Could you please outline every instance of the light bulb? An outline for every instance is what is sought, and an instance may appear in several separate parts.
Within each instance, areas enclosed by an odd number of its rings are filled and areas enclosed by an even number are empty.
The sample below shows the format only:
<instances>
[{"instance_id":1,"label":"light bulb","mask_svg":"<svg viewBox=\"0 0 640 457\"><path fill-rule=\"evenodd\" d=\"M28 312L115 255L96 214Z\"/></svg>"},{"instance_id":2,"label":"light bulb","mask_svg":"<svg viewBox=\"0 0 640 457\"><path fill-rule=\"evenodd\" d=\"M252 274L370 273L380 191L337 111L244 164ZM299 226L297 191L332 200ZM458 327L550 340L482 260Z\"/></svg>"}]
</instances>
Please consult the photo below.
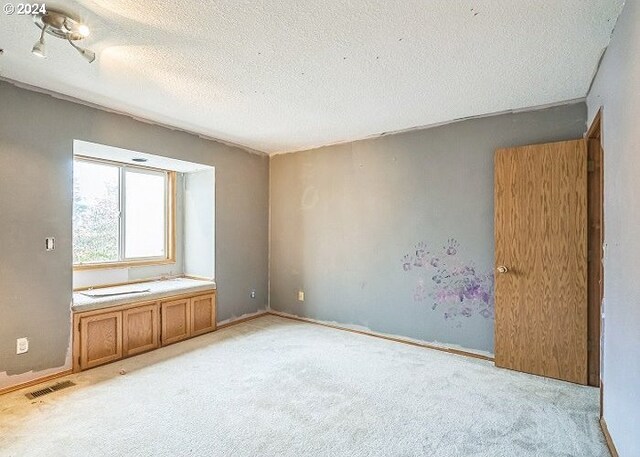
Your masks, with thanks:
<instances>
[{"instance_id":1,"label":"light bulb","mask_svg":"<svg viewBox=\"0 0 640 457\"><path fill-rule=\"evenodd\" d=\"M32 49L32 53L36 56L42 58L46 57L45 56L45 51L44 34L47 28L46 24L42 28L39 40L35 43Z\"/></svg>"},{"instance_id":2,"label":"light bulb","mask_svg":"<svg viewBox=\"0 0 640 457\"><path fill-rule=\"evenodd\" d=\"M89 27L88 26L84 24L80 24L77 29L77 32L83 37L88 37L90 33Z\"/></svg>"},{"instance_id":3,"label":"light bulb","mask_svg":"<svg viewBox=\"0 0 640 457\"><path fill-rule=\"evenodd\" d=\"M43 58L45 57L45 48L44 41L40 40L38 40L34 45L32 49L32 54L33 54L38 57Z\"/></svg>"}]
</instances>

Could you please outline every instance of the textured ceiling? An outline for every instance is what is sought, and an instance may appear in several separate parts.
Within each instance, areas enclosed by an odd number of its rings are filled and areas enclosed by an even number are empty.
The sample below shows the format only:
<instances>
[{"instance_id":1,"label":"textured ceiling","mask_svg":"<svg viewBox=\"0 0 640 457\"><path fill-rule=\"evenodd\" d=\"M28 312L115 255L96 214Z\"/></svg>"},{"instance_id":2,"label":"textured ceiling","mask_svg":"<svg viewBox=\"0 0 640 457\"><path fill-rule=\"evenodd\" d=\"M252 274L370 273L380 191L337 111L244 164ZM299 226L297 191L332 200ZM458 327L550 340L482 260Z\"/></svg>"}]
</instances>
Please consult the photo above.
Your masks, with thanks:
<instances>
[{"instance_id":1,"label":"textured ceiling","mask_svg":"<svg viewBox=\"0 0 640 457\"><path fill-rule=\"evenodd\" d=\"M39 34L30 17L0 14L0 76L47 89L120 111L265 152L285 152L351 140L466 117L555 103L585 97L602 51L606 47L624 0L481 0L467 1L433 0L380 1L362 0L283 1L225 0L203 2L190 0L82 0L56 3L77 12L91 28L93 34L84 42L98 53L98 61L88 65L65 41L47 38L48 59L39 59L29 53Z\"/></svg>"}]
</instances>

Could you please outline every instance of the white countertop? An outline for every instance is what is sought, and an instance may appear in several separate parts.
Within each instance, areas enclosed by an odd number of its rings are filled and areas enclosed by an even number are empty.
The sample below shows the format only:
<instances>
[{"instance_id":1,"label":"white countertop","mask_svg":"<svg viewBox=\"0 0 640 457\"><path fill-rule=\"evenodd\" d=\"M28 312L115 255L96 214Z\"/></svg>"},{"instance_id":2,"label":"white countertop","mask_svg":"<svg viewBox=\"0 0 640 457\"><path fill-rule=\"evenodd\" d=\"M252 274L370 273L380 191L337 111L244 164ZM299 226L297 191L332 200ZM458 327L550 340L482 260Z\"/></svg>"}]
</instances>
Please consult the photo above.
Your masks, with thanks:
<instances>
[{"instance_id":1,"label":"white countertop","mask_svg":"<svg viewBox=\"0 0 640 457\"><path fill-rule=\"evenodd\" d=\"M150 300L189 293L205 292L217 289L214 281L199 280L187 278L166 279L112 287L100 287L73 293L73 301L72 310L76 312L105 308L145 300ZM101 296L87 296L90 294Z\"/></svg>"}]
</instances>

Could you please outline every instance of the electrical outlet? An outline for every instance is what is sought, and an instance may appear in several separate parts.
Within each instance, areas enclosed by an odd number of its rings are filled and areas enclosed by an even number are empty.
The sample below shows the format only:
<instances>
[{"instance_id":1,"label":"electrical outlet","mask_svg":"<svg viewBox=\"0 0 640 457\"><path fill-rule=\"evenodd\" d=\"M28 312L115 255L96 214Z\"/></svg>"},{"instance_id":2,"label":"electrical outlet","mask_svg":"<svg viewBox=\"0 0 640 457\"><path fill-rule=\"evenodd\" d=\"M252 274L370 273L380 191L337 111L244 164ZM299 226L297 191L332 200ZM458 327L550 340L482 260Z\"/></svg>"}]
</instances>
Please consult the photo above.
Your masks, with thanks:
<instances>
[{"instance_id":1,"label":"electrical outlet","mask_svg":"<svg viewBox=\"0 0 640 457\"><path fill-rule=\"evenodd\" d=\"M51 251L55 250L55 238L53 237L49 237L45 238L45 247L46 251Z\"/></svg>"},{"instance_id":2,"label":"electrical outlet","mask_svg":"<svg viewBox=\"0 0 640 457\"><path fill-rule=\"evenodd\" d=\"M254 289L252 289L250 293L250 297L253 299L257 298L256 297L256 290Z\"/></svg>"},{"instance_id":3,"label":"electrical outlet","mask_svg":"<svg viewBox=\"0 0 640 457\"><path fill-rule=\"evenodd\" d=\"M304 291L298 291L298 301L303 302L304 300Z\"/></svg>"},{"instance_id":4,"label":"electrical outlet","mask_svg":"<svg viewBox=\"0 0 640 457\"><path fill-rule=\"evenodd\" d=\"M18 338L16 341L16 354L22 354L28 352L29 348L29 343L28 338L24 337L25 338Z\"/></svg>"}]
</instances>

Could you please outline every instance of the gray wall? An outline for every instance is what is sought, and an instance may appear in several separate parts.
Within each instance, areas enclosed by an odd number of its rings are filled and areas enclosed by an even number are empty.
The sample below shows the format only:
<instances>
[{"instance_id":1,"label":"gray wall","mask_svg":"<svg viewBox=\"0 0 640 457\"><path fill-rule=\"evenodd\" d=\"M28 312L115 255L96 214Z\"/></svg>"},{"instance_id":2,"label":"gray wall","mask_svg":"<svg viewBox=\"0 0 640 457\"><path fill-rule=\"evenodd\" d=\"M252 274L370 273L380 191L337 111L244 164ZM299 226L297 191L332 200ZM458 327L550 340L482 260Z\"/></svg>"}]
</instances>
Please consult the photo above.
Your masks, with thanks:
<instances>
[{"instance_id":1,"label":"gray wall","mask_svg":"<svg viewBox=\"0 0 640 457\"><path fill-rule=\"evenodd\" d=\"M599 109L603 107L604 185L605 244L604 267L604 347L603 354L604 418L621 457L640 456L640 280L640 131L640 4L636 1L627 2L615 28L614 34L588 97L589 119L593 118Z\"/></svg>"},{"instance_id":2,"label":"gray wall","mask_svg":"<svg viewBox=\"0 0 640 457\"><path fill-rule=\"evenodd\" d=\"M585 130L586 106L581 103L533 112L501 115L309 151L275 156L271 161L271 307L276 310L317 319L364 326L378 331L489 352L493 351L493 155L495 148L579 138ZM297 302L297 290L305 290L305 302Z\"/></svg>"},{"instance_id":3,"label":"gray wall","mask_svg":"<svg viewBox=\"0 0 640 457\"><path fill-rule=\"evenodd\" d=\"M131 118L95 109L15 87L5 82L0 83L0 256L0 388L65 365L70 339L70 304L72 291L71 218L72 194L72 141L79 139L216 166L216 220L216 278L218 285L218 318L222 320L265 308L267 302L268 236L268 158L185 133L136 121ZM26 355L15 356L16 337L30 338L30 350ZM44 252L45 236L56 236L57 246L55 252ZM258 298L251 299L249 293L255 287Z\"/></svg>"}]
</instances>

